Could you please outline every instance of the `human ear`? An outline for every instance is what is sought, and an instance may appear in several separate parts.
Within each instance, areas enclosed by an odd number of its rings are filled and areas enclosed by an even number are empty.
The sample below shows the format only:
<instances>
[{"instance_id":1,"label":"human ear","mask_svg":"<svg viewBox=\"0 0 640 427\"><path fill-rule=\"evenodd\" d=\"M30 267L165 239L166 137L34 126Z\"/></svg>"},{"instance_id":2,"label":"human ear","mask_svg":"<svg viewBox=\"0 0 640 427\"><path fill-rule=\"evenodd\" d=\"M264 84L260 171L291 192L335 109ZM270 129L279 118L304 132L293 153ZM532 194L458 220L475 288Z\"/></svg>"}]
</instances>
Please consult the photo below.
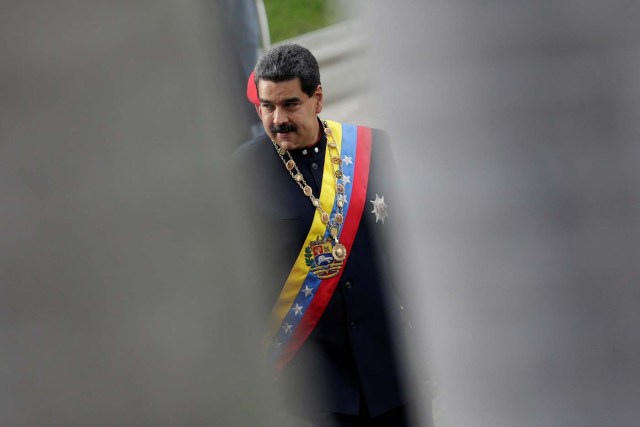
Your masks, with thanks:
<instances>
[{"instance_id":1,"label":"human ear","mask_svg":"<svg viewBox=\"0 0 640 427\"><path fill-rule=\"evenodd\" d=\"M319 85L313 95L313 96L316 100L316 104L315 113L317 114L321 112L322 111L323 103L323 96L322 87L323 86Z\"/></svg>"}]
</instances>

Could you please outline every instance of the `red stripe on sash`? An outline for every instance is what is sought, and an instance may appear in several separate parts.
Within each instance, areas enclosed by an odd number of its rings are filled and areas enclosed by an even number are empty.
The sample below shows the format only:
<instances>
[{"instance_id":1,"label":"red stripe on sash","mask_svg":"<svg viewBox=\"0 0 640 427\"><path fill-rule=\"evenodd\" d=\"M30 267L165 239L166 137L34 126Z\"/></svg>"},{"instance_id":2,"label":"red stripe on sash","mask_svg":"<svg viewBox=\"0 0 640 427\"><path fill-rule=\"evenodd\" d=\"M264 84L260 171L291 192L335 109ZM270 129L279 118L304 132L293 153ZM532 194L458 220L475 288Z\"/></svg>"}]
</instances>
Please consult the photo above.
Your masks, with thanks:
<instances>
[{"instance_id":1,"label":"red stripe on sash","mask_svg":"<svg viewBox=\"0 0 640 427\"><path fill-rule=\"evenodd\" d=\"M281 357L275 366L276 373L281 372L287 364L293 357L309 336L321 317L331 298L346 266L360 222L365 203L368 183L372 140L372 131L369 127L358 126L357 133L356 163L354 169L351 198L348 211L340 237L340 242L347 248L347 255L342 268L337 276L323 281L295 331L289 343L284 350Z\"/></svg>"}]
</instances>

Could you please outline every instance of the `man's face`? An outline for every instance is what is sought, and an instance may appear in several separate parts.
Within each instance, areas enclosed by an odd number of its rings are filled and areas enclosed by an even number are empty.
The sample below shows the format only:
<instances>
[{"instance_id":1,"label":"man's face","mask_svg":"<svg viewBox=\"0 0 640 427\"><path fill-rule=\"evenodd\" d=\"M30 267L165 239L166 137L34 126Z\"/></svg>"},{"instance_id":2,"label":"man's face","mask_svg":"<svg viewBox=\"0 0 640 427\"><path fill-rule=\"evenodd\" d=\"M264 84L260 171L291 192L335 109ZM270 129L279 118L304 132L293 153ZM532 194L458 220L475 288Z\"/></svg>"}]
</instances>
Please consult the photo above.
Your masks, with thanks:
<instances>
[{"instance_id":1,"label":"man's face","mask_svg":"<svg viewBox=\"0 0 640 427\"><path fill-rule=\"evenodd\" d=\"M316 116L322 109L322 90L320 85L311 97L304 93L301 88L300 79L295 79L279 82L274 82L266 80L258 80L258 91L260 102L256 109L268 136L277 143L280 147L288 150L299 149L315 143L319 135L319 126Z\"/></svg>"}]
</instances>

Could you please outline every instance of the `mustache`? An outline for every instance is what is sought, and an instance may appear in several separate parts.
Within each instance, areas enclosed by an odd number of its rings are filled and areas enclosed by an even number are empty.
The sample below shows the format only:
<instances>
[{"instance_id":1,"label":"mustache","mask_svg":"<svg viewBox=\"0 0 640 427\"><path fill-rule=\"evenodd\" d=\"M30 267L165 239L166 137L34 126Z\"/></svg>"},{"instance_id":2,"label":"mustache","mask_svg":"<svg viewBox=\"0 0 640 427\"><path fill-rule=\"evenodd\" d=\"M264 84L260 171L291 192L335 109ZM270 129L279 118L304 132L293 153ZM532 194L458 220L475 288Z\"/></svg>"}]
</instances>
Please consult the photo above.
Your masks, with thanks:
<instances>
[{"instance_id":1,"label":"mustache","mask_svg":"<svg viewBox=\"0 0 640 427\"><path fill-rule=\"evenodd\" d=\"M270 132L273 133L283 133L294 132L298 129L297 128L294 124L289 123L285 123L281 125L275 125L271 127L270 128Z\"/></svg>"}]
</instances>

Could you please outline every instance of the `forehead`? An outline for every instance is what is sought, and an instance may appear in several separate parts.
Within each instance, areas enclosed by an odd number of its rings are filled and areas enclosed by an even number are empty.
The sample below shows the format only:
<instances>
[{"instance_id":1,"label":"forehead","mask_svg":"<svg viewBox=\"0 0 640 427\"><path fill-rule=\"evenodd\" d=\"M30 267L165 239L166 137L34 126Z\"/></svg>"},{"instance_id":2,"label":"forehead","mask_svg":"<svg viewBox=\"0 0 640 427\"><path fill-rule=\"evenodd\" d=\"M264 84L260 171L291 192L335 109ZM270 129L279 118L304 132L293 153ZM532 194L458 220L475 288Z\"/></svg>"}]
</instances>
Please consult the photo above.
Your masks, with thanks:
<instances>
[{"instance_id":1,"label":"forehead","mask_svg":"<svg viewBox=\"0 0 640 427\"><path fill-rule=\"evenodd\" d=\"M297 78L279 82L275 82L267 80L258 80L258 96L261 101L270 101L274 102L285 99L295 98L304 99L309 97L302 91L300 80Z\"/></svg>"}]
</instances>

